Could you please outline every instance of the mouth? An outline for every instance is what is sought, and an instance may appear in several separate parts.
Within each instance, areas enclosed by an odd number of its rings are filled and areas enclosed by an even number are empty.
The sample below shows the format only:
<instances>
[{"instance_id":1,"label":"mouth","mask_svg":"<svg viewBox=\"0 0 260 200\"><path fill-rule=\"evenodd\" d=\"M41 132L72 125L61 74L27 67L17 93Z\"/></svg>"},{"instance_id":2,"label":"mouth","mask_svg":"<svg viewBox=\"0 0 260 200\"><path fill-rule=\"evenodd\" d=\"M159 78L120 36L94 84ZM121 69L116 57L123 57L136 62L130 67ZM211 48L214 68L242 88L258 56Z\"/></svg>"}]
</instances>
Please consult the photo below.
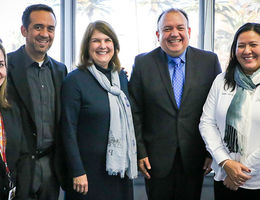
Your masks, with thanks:
<instances>
[{"instance_id":1,"label":"mouth","mask_svg":"<svg viewBox=\"0 0 260 200\"><path fill-rule=\"evenodd\" d=\"M250 61L256 59L256 56L246 56L242 58L246 61Z\"/></svg>"},{"instance_id":2,"label":"mouth","mask_svg":"<svg viewBox=\"0 0 260 200\"><path fill-rule=\"evenodd\" d=\"M49 43L49 40L45 39L37 39L37 42L41 45L45 45Z\"/></svg>"},{"instance_id":3,"label":"mouth","mask_svg":"<svg viewBox=\"0 0 260 200\"><path fill-rule=\"evenodd\" d=\"M182 39L169 39L168 42L174 44L174 43L178 43L182 42Z\"/></svg>"},{"instance_id":4,"label":"mouth","mask_svg":"<svg viewBox=\"0 0 260 200\"><path fill-rule=\"evenodd\" d=\"M109 53L108 51L97 51L95 52L99 55L105 55Z\"/></svg>"}]
</instances>

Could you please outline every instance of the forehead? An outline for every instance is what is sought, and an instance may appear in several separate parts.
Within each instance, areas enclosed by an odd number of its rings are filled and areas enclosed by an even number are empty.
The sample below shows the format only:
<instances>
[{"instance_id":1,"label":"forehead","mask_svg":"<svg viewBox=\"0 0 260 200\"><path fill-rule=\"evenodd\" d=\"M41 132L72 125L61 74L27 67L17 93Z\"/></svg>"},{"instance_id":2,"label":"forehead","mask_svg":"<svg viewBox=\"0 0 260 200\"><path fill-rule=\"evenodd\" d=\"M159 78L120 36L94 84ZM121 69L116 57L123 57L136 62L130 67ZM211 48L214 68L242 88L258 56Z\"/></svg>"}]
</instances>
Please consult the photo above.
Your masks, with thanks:
<instances>
[{"instance_id":1,"label":"forehead","mask_svg":"<svg viewBox=\"0 0 260 200\"><path fill-rule=\"evenodd\" d=\"M241 33L238 37L238 42L254 41L256 41L260 42L260 35L254 31L250 30L252 31L248 31Z\"/></svg>"},{"instance_id":2,"label":"forehead","mask_svg":"<svg viewBox=\"0 0 260 200\"><path fill-rule=\"evenodd\" d=\"M50 12L44 10L41 10L37 11L32 11L30 15L30 24L42 24L55 26L56 21L54 15Z\"/></svg>"},{"instance_id":3,"label":"forehead","mask_svg":"<svg viewBox=\"0 0 260 200\"><path fill-rule=\"evenodd\" d=\"M176 11L172 11L172 12L167 13L163 15L160 21L160 24L159 22L160 27L164 26L173 25L171 26L176 25L183 25L187 26L187 20L184 15L180 12Z\"/></svg>"},{"instance_id":4,"label":"forehead","mask_svg":"<svg viewBox=\"0 0 260 200\"><path fill-rule=\"evenodd\" d=\"M100 31L95 29L93 32L92 36L90 37L93 38L111 38L109 36L105 34Z\"/></svg>"},{"instance_id":5,"label":"forehead","mask_svg":"<svg viewBox=\"0 0 260 200\"><path fill-rule=\"evenodd\" d=\"M4 61L4 55L2 49L0 49L0 62Z\"/></svg>"}]
</instances>

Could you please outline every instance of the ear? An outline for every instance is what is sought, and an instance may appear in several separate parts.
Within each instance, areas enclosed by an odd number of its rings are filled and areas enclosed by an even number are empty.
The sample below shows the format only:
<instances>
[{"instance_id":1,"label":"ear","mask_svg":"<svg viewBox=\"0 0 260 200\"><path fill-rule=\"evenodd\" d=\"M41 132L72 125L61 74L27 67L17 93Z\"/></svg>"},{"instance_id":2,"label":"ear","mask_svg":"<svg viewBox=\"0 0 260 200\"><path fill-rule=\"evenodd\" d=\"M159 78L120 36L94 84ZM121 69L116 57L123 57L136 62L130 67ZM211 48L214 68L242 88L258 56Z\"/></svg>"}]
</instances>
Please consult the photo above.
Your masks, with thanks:
<instances>
[{"instance_id":1,"label":"ear","mask_svg":"<svg viewBox=\"0 0 260 200\"><path fill-rule=\"evenodd\" d=\"M156 31L157 40L159 41L160 34L159 31Z\"/></svg>"},{"instance_id":2,"label":"ear","mask_svg":"<svg viewBox=\"0 0 260 200\"><path fill-rule=\"evenodd\" d=\"M190 39L191 30L190 26L188 29L188 34Z\"/></svg>"},{"instance_id":3,"label":"ear","mask_svg":"<svg viewBox=\"0 0 260 200\"><path fill-rule=\"evenodd\" d=\"M22 24L21 28L21 32L24 37L28 36L27 35L27 30Z\"/></svg>"}]
</instances>

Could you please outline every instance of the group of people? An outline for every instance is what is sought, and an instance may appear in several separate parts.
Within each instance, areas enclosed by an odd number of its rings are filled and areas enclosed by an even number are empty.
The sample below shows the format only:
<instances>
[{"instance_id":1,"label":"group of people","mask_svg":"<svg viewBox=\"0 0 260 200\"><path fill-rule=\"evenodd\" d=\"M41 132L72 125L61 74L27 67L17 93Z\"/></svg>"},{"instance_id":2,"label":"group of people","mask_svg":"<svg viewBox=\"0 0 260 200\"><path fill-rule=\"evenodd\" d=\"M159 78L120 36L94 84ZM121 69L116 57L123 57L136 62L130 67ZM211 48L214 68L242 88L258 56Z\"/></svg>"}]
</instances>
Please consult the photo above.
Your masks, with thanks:
<instances>
[{"instance_id":1,"label":"group of people","mask_svg":"<svg viewBox=\"0 0 260 200\"><path fill-rule=\"evenodd\" d=\"M1 42L0 47L0 199L37 200L58 200L60 186L65 190L65 200L133 200L133 179L138 176L137 167L145 178L146 192L149 200L200 200L203 176L213 169L215 174L214 180L215 200L232 199L253 199L260 194L260 139L258 135L260 98L260 24L248 23L239 28L235 35L231 48L229 63L226 72L222 73L217 55L212 52L202 50L189 46L190 32L188 15L181 9L171 8L163 12L158 18L156 35L160 46L150 52L136 56L129 84L126 72L122 69L118 55L120 47L116 33L106 21L96 21L89 24L83 37L80 53L80 61L76 69L68 74L65 65L51 58L47 53L54 39L56 22L56 16L49 6L42 4L35 4L26 8L23 14L21 32L27 42L17 50L7 55Z\"/></svg>"}]
</instances>

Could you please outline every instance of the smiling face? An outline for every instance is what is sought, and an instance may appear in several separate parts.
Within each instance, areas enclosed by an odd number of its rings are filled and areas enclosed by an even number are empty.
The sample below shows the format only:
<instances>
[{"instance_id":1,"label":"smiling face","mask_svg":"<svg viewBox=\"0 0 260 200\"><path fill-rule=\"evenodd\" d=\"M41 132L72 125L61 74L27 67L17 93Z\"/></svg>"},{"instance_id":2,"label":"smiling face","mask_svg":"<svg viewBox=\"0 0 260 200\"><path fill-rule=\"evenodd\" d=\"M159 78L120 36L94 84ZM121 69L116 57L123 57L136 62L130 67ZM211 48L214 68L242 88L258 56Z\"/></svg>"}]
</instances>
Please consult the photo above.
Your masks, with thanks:
<instances>
[{"instance_id":1,"label":"smiling face","mask_svg":"<svg viewBox=\"0 0 260 200\"><path fill-rule=\"evenodd\" d=\"M163 15L158 25L159 29L156 33L158 40L160 43L161 48L169 55L173 57L176 57L182 54L185 50L189 44L190 32L191 31L188 27L187 20L183 14L177 11L173 11L175 12L170 12Z\"/></svg>"},{"instance_id":2,"label":"smiling face","mask_svg":"<svg viewBox=\"0 0 260 200\"><path fill-rule=\"evenodd\" d=\"M254 31L248 31L240 34L237 41L236 50L236 55L237 59L241 66L243 70L246 74L252 74L257 70L260 68L260 35Z\"/></svg>"},{"instance_id":3,"label":"smiling face","mask_svg":"<svg viewBox=\"0 0 260 200\"><path fill-rule=\"evenodd\" d=\"M55 33L55 25L56 23L54 15L50 12L42 10L38 10L40 11L33 11L30 15L30 23L27 30L24 26L21 27L21 31L23 35L26 39L26 47L25 47L27 52L32 58L33 59L37 61L42 61L44 58L47 51L48 51L52 44L54 39Z\"/></svg>"},{"instance_id":4,"label":"smiling face","mask_svg":"<svg viewBox=\"0 0 260 200\"><path fill-rule=\"evenodd\" d=\"M97 30L96 29L93 33L89 43L89 53L90 57L94 62L96 64L104 68L108 68L108 65L114 54L114 45L112 39L108 36L104 34Z\"/></svg>"},{"instance_id":5,"label":"smiling face","mask_svg":"<svg viewBox=\"0 0 260 200\"><path fill-rule=\"evenodd\" d=\"M6 78L6 63L4 55L2 50L0 48L0 85L1 87L3 83Z\"/></svg>"}]
</instances>

